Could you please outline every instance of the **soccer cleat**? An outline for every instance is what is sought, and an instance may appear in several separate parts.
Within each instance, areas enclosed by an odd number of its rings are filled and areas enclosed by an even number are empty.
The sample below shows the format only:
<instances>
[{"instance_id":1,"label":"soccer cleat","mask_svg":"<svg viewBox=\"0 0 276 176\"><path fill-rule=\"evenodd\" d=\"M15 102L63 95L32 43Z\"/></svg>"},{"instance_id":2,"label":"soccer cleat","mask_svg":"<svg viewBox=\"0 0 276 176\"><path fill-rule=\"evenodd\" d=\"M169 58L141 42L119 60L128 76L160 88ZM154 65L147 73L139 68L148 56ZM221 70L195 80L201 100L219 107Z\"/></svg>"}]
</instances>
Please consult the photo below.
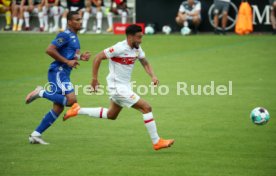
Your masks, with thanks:
<instances>
[{"instance_id":1,"label":"soccer cleat","mask_svg":"<svg viewBox=\"0 0 276 176\"><path fill-rule=\"evenodd\" d=\"M19 26L17 26L17 31L22 31L22 26L17 25Z\"/></svg>"},{"instance_id":2,"label":"soccer cleat","mask_svg":"<svg viewBox=\"0 0 276 176\"><path fill-rule=\"evenodd\" d=\"M40 32L44 32L44 27L40 27L39 30Z\"/></svg>"},{"instance_id":3,"label":"soccer cleat","mask_svg":"<svg viewBox=\"0 0 276 176\"><path fill-rule=\"evenodd\" d=\"M10 25L7 25L4 27L4 31L10 31L12 29Z\"/></svg>"},{"instance_id":4,"label":"soccer cleat","mask_svg":"<svg viewBox=\"0 0 276 176\"><path fill-rule=\"evenodd\" d=\"M224 29L221 31L221 35L226 35L226 31Z\"/></svg>"},{"instance_id":5,"label":"soccer cleat","mask_svg":"<svg viewBox=\"0 0 276 176\"><path fill-rule=\"evenodd\" d=\"M12 30L13 31L17 31L17 26L18 25L14 24Z\"/></svg>"},{"instance_id":6,"label":"soccer cleat","mask_svg":"<svg viewBox=\"0 0 276 176\"><path fill-rule=\"evenodd\" d=\"M173 146L174 140L175 139L167 139L169 140L162 139L160 138L158 142L159 143L154 144L153 146L154 150L159 150L163 148L167 148L171 146L172 144Z\"/></svg>"},{"instance_id":7,"label":"soccer cleat","mask_svg":"<svg viewBox=\"0 0 276 176\"><path fill-rule=\"evenodd\" d=\"M30 134L29 139L30 144L38 144L47 145L50 144L46 142L40 137L42 136L31 136Z\"/></svg>"},{"instance_id":8,"label":"soccer cleat","mask_svg":"<svg viewBox=\"0 0 276 176\"><path fill-rule=\"evenodd\" d=\"M111 27L110 27L105 31L108 32L113 32L113 28Z\"/></svg>"},{"instance_id":9,"label":"soccer cleat","mask_svg":"<svg viewBox=\"0 0 276 176\"><path fill-rule=\"evenodd\" d=\"M219 35L219 33L218 29L215 28L214 30L214 34L217 35Z\"/></svg>"},{"instance_id":10,"label":"soccer cleat","mask_svg":"<svg viewBox=\"0 0 276 176\"><path fill-rule=\"evenodd\" d=\"M63 122L64 121L72 117L73 117L77 116L79 109L80 111L80 105L79 107L78 103L74 103L70 109L68 109L63 118Z\"/></svg>"},{"instance_id":11,"label":"soccer cleat","mask_svg":"<svg viewBox=\"0 0 276 176\"><path fill-rule=\"evenodd\" d=\"M101 32L101 28L97 28L96 33L96 34L100 34Z\"/></svg>"},{"instance_id":12,"label":"soccer cleat","mask_svg":"<svg viewBox=\"0 0 276 176\"><path fill-rule=\"evenodd\" d=\"M26 31L30 31L31 30L30 27L25 27L24 30Z\"/></svg>"},{"instance_id":13,"label":"soccer cleat","mask_svg":"<svg viewBox=\"0 0 276 176\"><path fill-rule=\"evenodd\" d=\"M39 93L42 89L43 91L43 87L41 86L37 86L36 89L29 93L26 98L26 104L28 104L35 100L35 99L40 98Z\"/></svg>"},{"instance_id":14,"label":"soccer cleat","mask_svg":"<svg viewBox=\"0 0 276 176\"><path fill-rule=\"evenodd\" d=\"M46 25L44 27L44 32L48 32L49 31L49 27L50 26Z\"/></svg>"}]
</instances>

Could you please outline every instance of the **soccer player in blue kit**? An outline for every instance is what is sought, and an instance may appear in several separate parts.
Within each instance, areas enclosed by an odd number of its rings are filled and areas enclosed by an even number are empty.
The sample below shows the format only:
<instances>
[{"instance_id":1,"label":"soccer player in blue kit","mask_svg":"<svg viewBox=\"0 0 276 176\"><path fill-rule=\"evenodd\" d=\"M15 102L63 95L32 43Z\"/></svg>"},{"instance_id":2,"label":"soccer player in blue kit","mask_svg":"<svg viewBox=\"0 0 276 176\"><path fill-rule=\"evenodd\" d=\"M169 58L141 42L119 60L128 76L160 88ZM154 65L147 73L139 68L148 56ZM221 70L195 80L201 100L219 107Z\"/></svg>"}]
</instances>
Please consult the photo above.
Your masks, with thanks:
<instances>
[{"instance_id":1,"label":"soccer player in blue kit","mask_svg":"<svg viewBox=\"0 0 276 176\"><path fill-rule=\"evenodd\" d=\"M85 52L80 55L80 44L77 36L77 32L81 29L82 23L82 19L78 12L73 11L68 13L67 17L67 21L68 27L64 32L59 33L46 50L46 53L54 59L55 61L51 63L50 67L48 71L48 81L51 86L51 90L45 90L43 87L39 86L33 91L27 95L26 100L26 105L32 102L38 98L44 98L49 100L53 102L53 108L46 114L37 128L33 131L29 137L29 142L33 144L49 144L41 138L42 133L49 127L53 124L58 117L63 111L65 106L70 106L77 102L73 87L70 81L70 76L71 70L79 65L78 60L88 61L90 57L90 52Z\"/></svg>"}]
</instances>

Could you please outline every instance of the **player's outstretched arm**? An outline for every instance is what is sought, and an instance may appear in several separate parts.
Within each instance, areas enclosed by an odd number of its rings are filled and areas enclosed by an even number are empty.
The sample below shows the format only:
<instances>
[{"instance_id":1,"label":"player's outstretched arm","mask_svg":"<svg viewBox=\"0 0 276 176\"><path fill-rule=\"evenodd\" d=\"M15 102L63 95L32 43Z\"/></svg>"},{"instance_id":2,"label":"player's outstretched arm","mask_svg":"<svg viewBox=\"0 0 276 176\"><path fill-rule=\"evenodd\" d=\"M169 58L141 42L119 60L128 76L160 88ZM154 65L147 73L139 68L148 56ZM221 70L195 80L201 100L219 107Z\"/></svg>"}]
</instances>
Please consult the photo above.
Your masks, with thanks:
<instances>
[{"instance_id":1,"label":"player's outstretched arm","mask_svg":"<svg viewBox=\"0 0 276 176\"><path fill-rule=\"evenodd\" d=\"M70 67L76 68L77 64L78 66L79 64L77 60L68 60L61 55L59 53L56 46L52 44L51 44L47 47L46 52L47 54L57 61L67 64Z\"/></svg>"},{"instance_id":2,"label":"player's outstretched arm","mask_svg":"<svg viewBox=\"0 0 276 176\"><path fill-rule=\"evenodd\" d=\"M153 85L157 85L159 84L159 80L158 79L155 75L151 66L148 61L144 58L140 59L139 58L140 63L141 63L145 70L151 78L153 83L155 84Z\"/></svg>"},{"instance_id":3,"label":"player's outstretched arm","mask_svg":"<svg viewBox=\"0 0 276 176\"><path fill-rule=\"evenodd\" d=\"M93 60L92 71L92 79L91 86L94 91L96 91L98 87L99 83L98 78L98 73L100 65L102 61L103 60L107 58L103 50L102 52L98 53L95 57L94 62Z\"/></svg>"}]
</instances>

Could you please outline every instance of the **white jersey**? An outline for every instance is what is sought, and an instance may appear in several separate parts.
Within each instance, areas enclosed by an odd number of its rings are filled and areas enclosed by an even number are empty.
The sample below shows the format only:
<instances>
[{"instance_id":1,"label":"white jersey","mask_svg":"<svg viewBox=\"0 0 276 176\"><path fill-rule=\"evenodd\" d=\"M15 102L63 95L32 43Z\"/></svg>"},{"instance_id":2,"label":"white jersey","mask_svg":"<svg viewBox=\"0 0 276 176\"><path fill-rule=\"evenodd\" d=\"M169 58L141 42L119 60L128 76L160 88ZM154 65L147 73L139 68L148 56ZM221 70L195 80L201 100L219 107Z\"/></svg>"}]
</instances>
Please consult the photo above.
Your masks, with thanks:
<instances>
[{"instance_id":1,"label":"white jersey","mask_svg":"<svg viewBox=\"0 0 276 176\"><path fill-rule=\"evenodd\" d=\"M109 60L109 73L107 77L108 87L116 87L122 85L130 85L132 71L134 67L134 64L137 59L140 59L145 58L145 54L141 47L137 48L139 49L132 48L129 46L126 40L119 42L113 46L104 50L104 52L106 56Z\"/></svg>"},{"instance_id":2,"label":"white jersey","mask_svg":"<svg viewBox=\"0 0 276 176\"><path fill-rule=\"evenodd\" d=\"M200 1L195 0L194 3L194 5L192 6L189 5L187 1L182 2L181 6L180 4L179 12L184 13L193 13L197 11L201 11L201 5Z\"/></svg>"}]
</instances>

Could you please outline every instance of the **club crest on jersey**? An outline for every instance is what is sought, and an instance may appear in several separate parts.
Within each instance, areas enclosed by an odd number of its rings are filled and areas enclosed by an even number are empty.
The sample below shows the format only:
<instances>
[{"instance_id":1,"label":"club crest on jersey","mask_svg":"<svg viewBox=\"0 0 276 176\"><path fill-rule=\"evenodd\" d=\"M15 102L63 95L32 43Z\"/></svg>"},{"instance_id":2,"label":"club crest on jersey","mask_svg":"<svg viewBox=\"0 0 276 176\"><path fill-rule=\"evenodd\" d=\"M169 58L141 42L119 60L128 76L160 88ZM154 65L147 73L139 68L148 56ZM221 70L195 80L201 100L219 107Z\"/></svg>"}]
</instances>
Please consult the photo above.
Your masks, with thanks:
<instances>
[{"instance_id":1,"label":"club crest on jersey","mask_svg":"<svg viewBox=\"0 0 276 176\"><path fill-rule=\"evenodd\" d=\"M64 41L64 39L62 38L58 38L57 41L58 44L62 44Z\"/></svg>"},{"instance_id":2,"label":"club crest on jersey","mask_svg":"<svg viewBox=\"0 0 276 176\"><path fill-rule=\"evenodd\" d=\"M111 48L109 50L110 53L114 52L114 50L115 49Z\"/></svg>"}]
</instances>

